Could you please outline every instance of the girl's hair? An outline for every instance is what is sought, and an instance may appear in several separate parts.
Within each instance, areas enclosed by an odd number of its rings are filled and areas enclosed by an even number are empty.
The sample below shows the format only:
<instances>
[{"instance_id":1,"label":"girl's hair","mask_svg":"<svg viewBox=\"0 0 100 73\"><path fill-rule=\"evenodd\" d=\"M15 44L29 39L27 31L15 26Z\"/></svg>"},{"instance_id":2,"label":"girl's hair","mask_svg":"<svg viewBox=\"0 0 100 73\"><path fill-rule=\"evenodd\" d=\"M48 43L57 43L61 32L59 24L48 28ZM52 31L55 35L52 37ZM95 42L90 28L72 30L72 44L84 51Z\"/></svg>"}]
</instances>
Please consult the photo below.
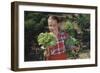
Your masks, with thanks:
<instances>
[{"instance_id":1,"label":"girl's hair","mask_svg":"<svg viewBox=\"0 0 100 73\"><path fill-rule=\"evenodd\" d=\"M48 18L56 20L58 24L59 23L60 23L64 21L64 18L60 16L55 15L51 15L47 18L50 19Z\"/></svg>"}]
</instances>

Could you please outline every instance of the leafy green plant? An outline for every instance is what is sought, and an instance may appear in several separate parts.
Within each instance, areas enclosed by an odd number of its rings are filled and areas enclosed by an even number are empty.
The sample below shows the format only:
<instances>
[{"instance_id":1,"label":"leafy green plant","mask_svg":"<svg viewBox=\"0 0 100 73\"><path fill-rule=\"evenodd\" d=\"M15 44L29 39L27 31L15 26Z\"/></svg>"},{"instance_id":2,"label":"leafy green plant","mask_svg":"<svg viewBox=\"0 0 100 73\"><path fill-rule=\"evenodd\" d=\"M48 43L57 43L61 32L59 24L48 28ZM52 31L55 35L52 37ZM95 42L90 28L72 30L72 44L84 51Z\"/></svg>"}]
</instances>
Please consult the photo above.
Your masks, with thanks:
<instances>
[{"instance_id":1,"label":"leafy green plant","mask_svg":"<svg viewBox=\"0 0 100 73\"><path fill-rule=\"evenodd\" d=\"M50 33L44 32L46 33L40 33L37 40L38 40L39 45L41 45L45 47L45 48L49 46L53 46L56 45L56 40L54 35L52 34L54 33Z\"/></svg>"},{"instance_id":2,"label":"leafy green plant","mask_svg":"<svg viewBox=\"0 0 100 73\"><path fill-rule=\"evenodd\" d=\"M67 51L69 59L76 59L78 57L79 51L76 51L76 50L79 46L79 41L73 37L68 38L70 39L65 40L65 45L70 46L68 51Z\"/></svg>"},{"instance_id":3,"label":"leafy green plant","mask_svg":"<svg viewBox=\"0 0 100 73\"><path fill-rule=\"evenodd\" d=\"M69 39L65 40L65 44L68 45L72 46L73 45L74 46L79 44L79 41L76 39L70 36Z\"/></svg>"}]
</instances>

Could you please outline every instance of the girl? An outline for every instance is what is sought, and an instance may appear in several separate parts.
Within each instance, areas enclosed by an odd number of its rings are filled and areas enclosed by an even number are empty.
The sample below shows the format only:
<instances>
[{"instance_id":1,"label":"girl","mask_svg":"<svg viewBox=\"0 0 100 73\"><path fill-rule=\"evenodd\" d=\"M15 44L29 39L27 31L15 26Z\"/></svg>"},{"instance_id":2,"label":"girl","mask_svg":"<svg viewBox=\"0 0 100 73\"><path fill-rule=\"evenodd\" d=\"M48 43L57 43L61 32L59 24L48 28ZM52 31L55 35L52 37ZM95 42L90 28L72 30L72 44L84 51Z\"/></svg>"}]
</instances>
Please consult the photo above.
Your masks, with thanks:
<instances>
[{"instance_id":1,"label":"girl","mask_svg":"<svg viewBox=\"0 0 100 73\"><path fill-rule=\"evenodd\" d=\"M49 15L48 22L49 31L55 35L56 41L57 41L55 46L50 46L44 51L44 55L47 61L48 60L66 60L67 59L67 55L64 43L64 40L68 38L68 34L64 32L61 32L60 27L61 22L62 24L62 20L57 16L51 15L50 17Z\"/></svg>"}]
</instances>

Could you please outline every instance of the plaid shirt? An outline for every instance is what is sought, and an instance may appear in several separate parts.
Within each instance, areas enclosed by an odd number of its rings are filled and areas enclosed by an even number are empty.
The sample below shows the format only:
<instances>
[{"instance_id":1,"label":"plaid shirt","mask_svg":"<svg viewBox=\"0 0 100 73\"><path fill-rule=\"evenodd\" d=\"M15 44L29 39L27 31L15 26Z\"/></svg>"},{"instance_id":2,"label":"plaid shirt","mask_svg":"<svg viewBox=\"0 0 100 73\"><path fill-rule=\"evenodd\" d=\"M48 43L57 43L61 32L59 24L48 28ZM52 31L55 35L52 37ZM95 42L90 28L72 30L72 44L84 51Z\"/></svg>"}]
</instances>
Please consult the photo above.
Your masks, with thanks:
<instances>
[{"instance_id":1,"label":"plaid shirt","mask_svg":"<svg viewBox=\"0 0 100 73\"><path fill-rule=\"evenodd\" d=\"M64 32L60 32L62 33L59 33L57 37L58 39L58 41L56 45L50 48L49 49L50 55L55 55L63 53L67 50L65 50L64 40L67 39L68 35L68 34Z\"/></svg>"}]
</instances>

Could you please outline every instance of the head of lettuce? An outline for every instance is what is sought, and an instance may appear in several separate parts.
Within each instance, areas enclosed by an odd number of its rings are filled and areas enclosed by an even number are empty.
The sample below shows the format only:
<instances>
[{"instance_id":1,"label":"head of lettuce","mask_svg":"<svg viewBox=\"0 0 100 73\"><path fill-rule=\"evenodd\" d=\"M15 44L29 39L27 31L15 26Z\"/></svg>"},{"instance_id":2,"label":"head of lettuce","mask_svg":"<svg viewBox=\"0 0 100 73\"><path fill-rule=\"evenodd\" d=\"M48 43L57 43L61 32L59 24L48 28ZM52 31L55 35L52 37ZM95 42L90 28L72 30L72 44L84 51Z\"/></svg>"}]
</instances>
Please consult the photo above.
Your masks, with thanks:
<instances>
[{"instance_id":1,"label":"head of lettuce","mask_svg":"<svg viewBox=\"0 0 100 73\"><path fill-rule=\"evenodd\" d=\"M41 45L45 47L46 48L50 46L52 46L56 45L56 39L53 33L50 33L46 32L44 33L40 33L37 39L39 45Z\"/></svg>"}]
</instances>

